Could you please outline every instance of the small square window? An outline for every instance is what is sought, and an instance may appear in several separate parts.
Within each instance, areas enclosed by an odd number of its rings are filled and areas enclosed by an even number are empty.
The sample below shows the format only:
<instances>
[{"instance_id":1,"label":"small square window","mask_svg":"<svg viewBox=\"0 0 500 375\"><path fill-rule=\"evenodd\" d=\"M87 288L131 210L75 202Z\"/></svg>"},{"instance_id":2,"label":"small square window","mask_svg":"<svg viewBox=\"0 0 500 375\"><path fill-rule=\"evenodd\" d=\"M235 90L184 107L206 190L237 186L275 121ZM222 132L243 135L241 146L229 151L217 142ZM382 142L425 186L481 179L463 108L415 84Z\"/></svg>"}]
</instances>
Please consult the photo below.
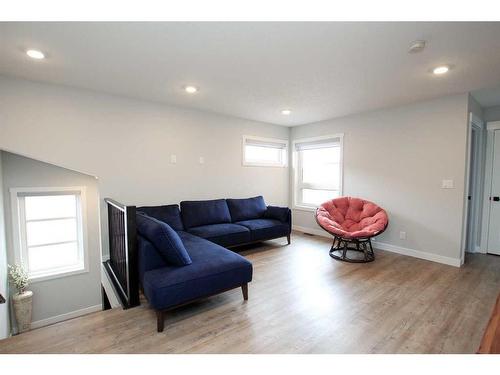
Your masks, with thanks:
<instances>
[{"instance_id":1,"label":"small square window","mask_svg":"<svg viewBox=\"0 0 500 375\"><path fill-rule=\"evenodd\" d=\"M85 270L84 225L82 211L82 203L84 196L83 188L72 189L62 188L53 188L51 189L11 189L13 205L17 206L13 211L17 217L13 218L15 238L16 246L16 260L25 266L31 279L44 279Z\"/></svg>"}]
</instances>

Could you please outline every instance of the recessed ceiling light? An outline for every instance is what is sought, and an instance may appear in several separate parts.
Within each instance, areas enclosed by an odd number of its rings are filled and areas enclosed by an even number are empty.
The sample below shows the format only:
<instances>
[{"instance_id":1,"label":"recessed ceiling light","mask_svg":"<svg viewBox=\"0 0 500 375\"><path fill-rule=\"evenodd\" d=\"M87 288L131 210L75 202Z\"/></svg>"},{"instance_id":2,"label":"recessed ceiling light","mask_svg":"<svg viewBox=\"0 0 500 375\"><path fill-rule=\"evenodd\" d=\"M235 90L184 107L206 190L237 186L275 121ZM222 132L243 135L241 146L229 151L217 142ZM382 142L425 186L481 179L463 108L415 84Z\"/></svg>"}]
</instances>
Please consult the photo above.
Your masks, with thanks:
<instances>
[{"instance_id":1,"label":"recessed ceiling light","mask_svg":"<svg viewBox=\"0 0 500 375\"><path fill-rule=\"evenodd\" d=\"M198 88L194 86L185 86L184 90L188 93L193 94L197 92L198 92Z\"/></svg>"},{"instance_id":2,"label":"recessed ceiling light","mask_svg":"<svg viewBox=\"0 0 500 375\"><path fill-rule=\"evenodd\" d=\"M282 111L281 109L281 114L286 115L290 115L292 111L289 109L283 109Z\"/></svg>"},{"instance_id":3,"label":"recessed ceiling light","mask_svg":"<svg viewBox=\"0 0 500 375\"><path fill-rule=\"evenodd\" d=\"M37 59L37 60L44 59L45 57L44 53L38 50L30 49L26 51L26 53L30 58Z\"/></svg>"},{"instance_id":4,"label":"recessed ceiling light","mask_svg":"<svg viewBox=\"0 0 500 375\"><path fill-rule=\"evenodd\" d=\"M446 65L442 65L444 66L439 66L433 69L433 74L438 75L442 75L446 73L450 70L450 67Z\"/></svg>"}]
</instances>

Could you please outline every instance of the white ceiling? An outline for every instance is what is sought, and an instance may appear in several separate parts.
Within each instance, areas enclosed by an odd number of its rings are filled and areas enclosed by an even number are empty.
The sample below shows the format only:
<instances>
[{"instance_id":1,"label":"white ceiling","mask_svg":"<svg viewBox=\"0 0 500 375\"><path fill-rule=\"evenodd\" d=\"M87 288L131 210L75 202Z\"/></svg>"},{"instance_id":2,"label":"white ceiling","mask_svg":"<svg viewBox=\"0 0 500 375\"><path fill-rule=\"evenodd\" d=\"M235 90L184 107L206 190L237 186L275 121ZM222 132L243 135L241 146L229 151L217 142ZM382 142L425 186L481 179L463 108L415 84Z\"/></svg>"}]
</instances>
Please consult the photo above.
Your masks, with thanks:
<instances>
[{"instance_id":1,"label":"white ceiling","mask_svg":"<svg viewBox=\"0 0 500 375\"><path fill-rule=\"evenodd\" d=\"M0 74L62 84L215 112L283 125L297 125L379 108L388 107L444 95L500 85L500 23L286 23L0 23ZM426 39L429 45L421 54L407 54L408 46L415 39ZM431 76L429 70L438 64L451 64L455 67L444 77ZM47 59L40 61L31 60L23 52L28 48L36 48L46 53ZM199 85L200 93L191 96L182 91L185 84ZM289 117L281 115L280 109L290 108L294 111Z\"/></svg>"}]
</instances>

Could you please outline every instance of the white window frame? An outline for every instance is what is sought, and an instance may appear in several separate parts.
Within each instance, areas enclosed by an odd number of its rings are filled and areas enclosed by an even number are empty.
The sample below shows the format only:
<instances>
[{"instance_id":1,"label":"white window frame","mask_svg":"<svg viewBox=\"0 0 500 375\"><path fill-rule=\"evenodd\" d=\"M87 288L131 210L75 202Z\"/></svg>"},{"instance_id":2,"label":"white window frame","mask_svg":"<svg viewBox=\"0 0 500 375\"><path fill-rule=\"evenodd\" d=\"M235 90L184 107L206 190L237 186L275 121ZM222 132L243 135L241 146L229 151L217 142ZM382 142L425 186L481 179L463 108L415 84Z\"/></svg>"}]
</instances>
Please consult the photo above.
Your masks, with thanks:
<instances>
[{"instance_id":1,"label":"white window frame","mask_svg":"<svg viewBox=\"0 0 500 375\"><path fill-rule=\"evenodd\" d=\"M300 184L298 166L299 168L299 153L296 149L296 145L301 143L323 141L334 139L339 139L340 147L340 152L339 167L340 171L339 182L339 193L341 197L343 194L343 161L344 145L343 140L344 136L343 132L338 134L334 134L322 136L307 138L296 139L292 141L292 170L293 174L292 197L293 200L292 205L293 209L307 211L315 211L318 206L304 204L299 201L299 193L302 188L313 187L309 184Z\"/></svg>"},{"instance_id":2,"label":"white window frame","mask_svg":"<svg viewBox=\"0 0 500 375\"><path fill-rule=\"evenodd\" d=\"M87 230L86 199L86 188L83 186L75 187L48 187L10 188L13 242L14 256L15 262L22 265L29 271L28 258L28 251L26 241L25 215L23 204L18 198L22 196L47 195L58 195L73 194L77 195L79 202L77 206L77 230L79 249L79 257L83 262L83 267L80 262L77 266L68 266L56 268L46 271L30 275L30 282L34 283L46 280L54 279L89 272Z\"/></svg>"},{"instance_id":3,"label":"white window frame","mask_svg":"<svg viewBox=\"0 0 500 375\"><path fill-rule=\"evenodd\" d=\"M265 167L279 167L284 168L288 166L288 140L279 139L275 138L266 138L254 136L244 135L242 138L242 166ZM283 160L279 163L273 163L253 162L245 160L245 147L248 141L253 141L275 143L284 145Z\"/></svg>"}]
</instances>

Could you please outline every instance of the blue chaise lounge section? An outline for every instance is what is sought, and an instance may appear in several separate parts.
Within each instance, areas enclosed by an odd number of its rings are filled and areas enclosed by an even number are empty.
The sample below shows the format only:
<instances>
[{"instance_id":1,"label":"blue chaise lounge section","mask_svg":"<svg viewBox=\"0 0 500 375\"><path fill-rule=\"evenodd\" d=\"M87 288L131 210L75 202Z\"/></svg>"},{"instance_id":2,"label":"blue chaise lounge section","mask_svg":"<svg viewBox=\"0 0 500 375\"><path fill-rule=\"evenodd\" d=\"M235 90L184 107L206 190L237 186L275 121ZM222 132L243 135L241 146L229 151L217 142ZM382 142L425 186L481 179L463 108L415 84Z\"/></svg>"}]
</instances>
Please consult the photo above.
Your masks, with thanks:
<instances>
[{"instance_id":1,"label":"blue chaise lounge section","mask_svg":"<svg viewBox=\"0 0 500 375\"><path fill-rule=\"evenodd\" d=\"M164 312L182 305L235 288L241 287L244 299L248 299L248 284L252 279L253 267L246 258L226 248L260 241L283 237L290 243L291 223L291 215L290 208L267 206L262 196L245 199L223 199L199 201L184 201L177 204L149 207L139 207L137 211L139 277L143 292L152 308L157 312L157 326L159 333L164 329ZM191 264L172 262L180 255L185 258L184 249L191 260ZM157 236L167 236L162 243Z\"/></svg>"}]
</instances>

